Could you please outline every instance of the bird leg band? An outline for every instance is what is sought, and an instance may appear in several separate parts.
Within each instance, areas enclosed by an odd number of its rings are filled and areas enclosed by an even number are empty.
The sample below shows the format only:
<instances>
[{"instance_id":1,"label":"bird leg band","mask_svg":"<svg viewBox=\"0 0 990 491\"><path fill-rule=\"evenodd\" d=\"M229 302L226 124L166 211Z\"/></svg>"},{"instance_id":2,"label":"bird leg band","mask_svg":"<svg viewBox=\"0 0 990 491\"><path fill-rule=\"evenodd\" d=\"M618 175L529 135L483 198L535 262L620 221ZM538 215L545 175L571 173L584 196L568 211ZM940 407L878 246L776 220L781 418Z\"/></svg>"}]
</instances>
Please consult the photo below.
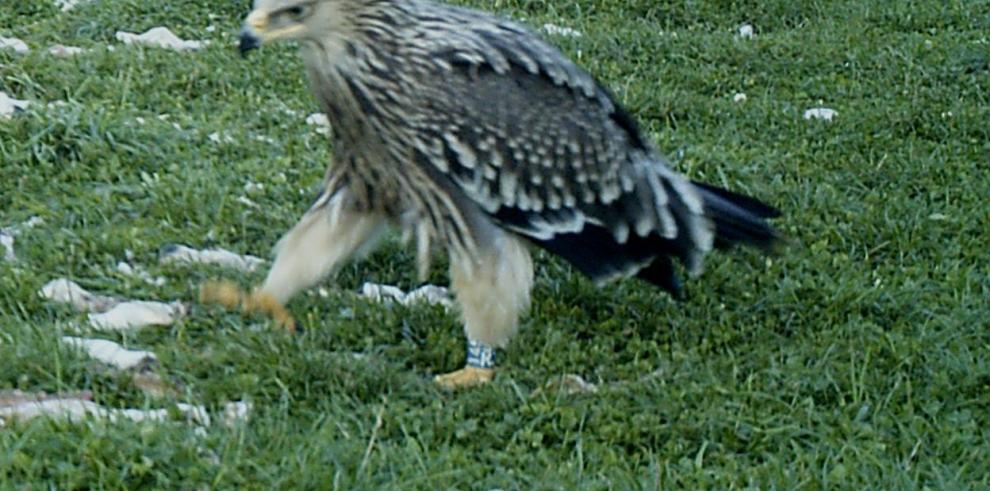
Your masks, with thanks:
<instances>
[{"instance_id":1,"label":"bird leg band","mask_svg":"<svg viewBox=\"0 0 990 491\"><path fill-rule=\"evenodd\" d=\"M436 376L434 380L438 385L446 389L459 389L481 385L489 382L494 378L495 348L477 341L469 339L467 343L467 362L465 367L450 373Z\"/></svg>"},{"instance_id":2,"label":"bird leg band","mask_svg":"<svg viewBox=\"0 0 990 491\"><path fill-rule=\"evenodd\" d=\"M495 355L495 348L474 340L468 339L467 344L467 361L466 365L469 367L485 369L494 369L496 357Z\"/></svg>"}]
</instances>

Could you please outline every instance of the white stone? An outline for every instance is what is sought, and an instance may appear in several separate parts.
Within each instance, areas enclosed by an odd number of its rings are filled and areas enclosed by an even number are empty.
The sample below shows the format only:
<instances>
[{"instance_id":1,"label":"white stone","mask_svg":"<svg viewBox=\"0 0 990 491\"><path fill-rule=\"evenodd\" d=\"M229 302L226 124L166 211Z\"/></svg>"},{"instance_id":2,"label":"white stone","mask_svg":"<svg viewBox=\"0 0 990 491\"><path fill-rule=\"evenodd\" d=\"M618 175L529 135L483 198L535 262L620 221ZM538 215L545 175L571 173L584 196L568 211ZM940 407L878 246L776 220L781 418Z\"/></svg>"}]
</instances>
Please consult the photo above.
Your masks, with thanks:
<instances>
[{"instance_id":1,"label":"white stone","mask_svg":"<svg viewBox=\"0 0 990 491\"><path fill-rule=\"evenodd\" d=\"M242 204L251 208L260 208L260 206L252 200L249 198L245 196L239 196L236 201Z\"/></svg>"},{"instance_id":2,"label":"white stone","mask_svg":"<svg viewBox=\"0 0 990 491\"><path fill-rule=\"evenodd\" d=\"M146 421L164 421L168 419L168 410L111 409L105 408L91 401L80 399L47 399L36 401L26 401L10 406L0 407L0 419L25 421L40 417L45 417L73 422L81 422L87 417L108 420L112 423L123 419L137 422Z\"/></svg>"},{"instance_id":3,"label":"white stone","mask_svg":"<svg viewBox=\"0 0 990 491\"><path fill-rule=\"evenodd\" d=\"M150 326L162 326L169 325L185 314L185 308L178 302L168 303L149 301L128 301L116 305L111 309L102 313L92 313L88 315L89 322L92 327L99 330L126 330Z\"/></svg>"},{"instance_id":4,"label":"white stone","mask_svg":"<svg viewBox=\"0 0 990 491\"><path fill-rule=\"evenodd\" d=\"M7 261L13 261L17 259L14 247L15 237L25 230L33 228L38 225L44 223L42 218L34 216L23 223L6 228L0 229L0 245L4 250L3 259Z\"/></svg>"},{"instance_id":5,"label":"white stone","mask_svg":"<svg viewBox=\"0 0 990 491\"><path fill-rule=\"evenodd\" d=\"M330 133L330 124L326 115L322 113L313 113L306 118L306 122L308 125L315 126L315 132L326 135Z\"/></svg>"},{"instance_id":6,"label":"white stone","mask_svg":"<svg viewBox=\"0 0 990 491\"><path fill-rule=\"evenodd\" d=\"M360 294L374 302L395 302L406 306L417 303L426 303L432 305L440 305L448 309L453 307L453 300L447 288L431 285L425 285L408 293L395 286L367 282L362 285Z\"/></svg>"},{"instance_id":7,"label":"white stone","mask_svg":"<svg viewBox=\"0 0 990 491\"><path fill-rule=\"evenodd\" d=\"M105 420L113 423L123 420L128 420L136 422L163 422L169 420L169 411L165 409L144 410L140 409L116 409L106 408L91 401L79 398L59 398L55 399L28 400L5 406L0 407L0 420L4 421L11 420L26 421L40 417L46 417L76 423L82 422L88 417ZM175 406L189 421L202 425L210 425L210 418L204 407L180 403Z\"/></svg>"},{"instance_id":8,"label":"white stone","mask_svg":"<svg viewBox=\"0 0 990 491\"><path fill-rule=\"evenodd\" d=\"M87 50L79 47L67 46L60 44L56 44L48 48L48 53L53 56L60 57L70 57L78 55L83 53Z\"/></svg>"},{"instance_id":9,"label":"white stone","mask_svg":"<svg viewBox=\"0 0 990 491\"><path fill-rule=\"evenodd\" d=\"M557 379L553 379L546 384L547 389L555 389L570 395L579 394L593 394L598 392L598 388L595 384L588 382L578 375L574 374L567 374Z\"/></svg>"},{"instance_id":10,"label":"white stone","mask_svg":"<svg viewBox=\"0 0 990 491\"><path fill-rule=\"evenodd\" d=\"M415 303L426 303L432 305L440 305L449 309L453 307L453 300L452 296L447 288L434 285L424 285L408 293L404 299L403 303L407 305Z\"/></svg>"},{"instance_id":11,"label":"white stone","mask_svg":"<svg viewBox=\"0 0 990 491\"><path fill-rule=\"evenodd\" d=\"M830 122L839 114L836 110L829 108L821 107L809 108L804 112L803 117L806 120L816 119Z\"/></svg>"},{"instance_id":12,"label":"white stone","mask_svg":"<svg viewBox=\"0 0 990 491\"><path fill-rule=\"evenodd\" d=\"M100 409L101 413L96 415L102 418L109 419L112 423L124 419L136 422L163 422L169 420L169 412L165 409L144 410L138 409Z\"/></svg>"},{"instance_id":13,"label":"white stone","mask_svg":"<svg viewBox=\"0 0 990 491\"><path fill-rule=\"evenodd\" d=\"M0 91L0 119L8 119L17 112L25 110L30 105L30 101L10 98L6 93Z\"/></svg>"},{"instance_id":14,"label":"white stone","mask_svg":"<svg viewBox=\"0 0 990 491\"><path fill-rule=\"evenodd\" d=\"M362 285L361 291L361 295L375 302L394 301L401 303L405 296L405 292L400 288L390 285L384 285L367 282Z\"/></svg>"},{"instance_id":15,"label":"white stone","mask_svg":"<svg viewBox=\"0 0 990 491\"><path fill-rule=\"evenodd\" d=\"M162 255L161 260L162 264L177 263L191 263L219 265L248 272L252 272L266 262L260 258L249 255L240 255L227 250L218 248L214 249L198 250L182 245L174 245L166 248Z\"/></svg>"},{"instance_id":16,"label":"white stone","mask_svg":"<svg viewBox=\"0 0 990 491\"><path fill-rule=\"evenodd\" d=\"M41 297L55 302L71 304L77 311L94 311L98 312L103 311L117 304L119 300L109 297L94 294L86 290L73 281L64 278L60 278L49 282L43 286L39 293Z\"/></svg>"},{"instance_id":17,"label":"white stone","mask_svg":"<svg viewBox=\"0 0 990 491\"><path fill-rule=\"evenodd\" d=\"M215 132L208 135L208 139L215 144L226 144L233 143L235 140L230 136L225 133Z\"/></svg>"},{"instance_id":18,"label":"white stone","mask_svg":"<svg viewBox=\"0 0 990 491\"><path fill-rule=\"evenodd\" d=\"M239 401L232 401L234 402L229 402L224 405L224 412L221 421L225 426L232 427L240 423L247 421L253 409L253 405L249 402Z\"/></svg>"},{"instance_id":19,"label":"white stone","mask_svg":"<svg viewBox=\"0 0 990 491\"><path fill-rule=\"evenodd\" d=\"M139 279L153 286L160 286L164 285L166 281L165 278L160 276L154 277L143 268L139 266L134 266L124 261L119 261L116 267L117 271L123 275ZM132 254L125 254L125 256L132 256Z\"/></svg>"},{"instance_id":20,"label":"white stone","mask_svg":"<svg viewBox=\"0 0 990 491\"><path fill-rule=\"evenodd\" d=\"M33 216L18 226L19 230L27 229L31 229L35 227L44 223L44 219L37 216Z\"/></svg>"},{"instance_id":21,"label":"white stone","mask_svg":"<svg viewBox=\"0 0 990 491\"><path fill-rule=\"evenodd\" d=\"M187 404L188 403L176 403L176 408L191 421L203 426L209 426L212 422L208 412L204 406Z\"/></svg>"},{"instance_id":22,"label":"white stone","mask_svg":"<svg viewBox=\"0 0 990 491\"><path fill-rule=\"evenodd\" d=\"M30 52L30 48L28 46L25 42L21 40L16 38L12 38L0 37L0 49L10 49L18 53L24 54Z\"/></svg>"},{"instance_id":23,"label":"white stone","mask_svg":"<svg viewBox=\"0 0 990 491\"><path fill-rule=\"evenodd\" d=\"M70 10L80 4L84 2L84 0L55 0L55 5L60 7L61 11L65 12Z\"/></svg>"},{"instance_id":24,"label":"white stone","mask_svg":"<svg viewBox=\"0 0 990 491\"><path fill-rule=\"evenodd\" d=\"M117 264L116 268L118 272L127 276L134 276L135 272L132 266L125 262L122 261Z\"/></svg>"},{"instance_id":25,"label":"white stone","mask_svg":"<svg viewBox=\"0 0 990 491\"><path fill-rule=\"evenodd\" d=\"M0 244L4 249L3 259L7 261L13 261L17 260L14 248L14 237L0 230Z\"/></svg>"},{"instance_id":26,"label":"white stone","mask_svg":"<svg viewBox=\"0 0 990 491\"><path fill-rule=\"evenodd\" d=\"M739 36L746 39L754 37L754 27L749 24L744 24L739 27L738 32Z\"/></svg>"},{"instance_id":27,"label":"white stone","mask_svg":"<svg viewBox=\"0 0 990 491\"><path fill-rule=\"evenodd\" d=\"M138 350L129 350L117 343L109 340L72 337L62 337L64 343L84 351L91 357L119 369L124 370L145 366L158 360L154 352Z\"/></svg>"},{"instance_id":28,"label":"white stone","mask_svg":"<svg viewBox=\"0 0 990 491\"><path fill-rule=\"evenodd\" d=\"M27 421L38 417L45 416L55 419L59 419L71 421L82 421L88 414L97 417L103 417L107 416L107 410L90 401L79 399L48 399L35 401L25 401L9 406L0 407L0 417L4 420L14 420Z\"/></svg>"},{"instance_id":29,"label":"white stone","mask_svg":"<svg viewBox=\"0 0 990 491\"><path fill-rule=\"evenodd\" d=\"M546 23L541 27L541 31L551 36L572 37L578 38L584 35L579 31L569 27L565 27L550 23Z\"/></svg>"},{"instance_id":30,"label":"white stone","mask_svg":"<svg viewBox=\"0 0 990 491\"><path fill-rule=\"evenodd\" d=\"M173 33L166 27L159 26L150 29L140 35L119 30L116 34L116 39L126 44L136 44L182 51L200 50L208 42L204 41L183 40Z\"/></svg>"}]
</instances>

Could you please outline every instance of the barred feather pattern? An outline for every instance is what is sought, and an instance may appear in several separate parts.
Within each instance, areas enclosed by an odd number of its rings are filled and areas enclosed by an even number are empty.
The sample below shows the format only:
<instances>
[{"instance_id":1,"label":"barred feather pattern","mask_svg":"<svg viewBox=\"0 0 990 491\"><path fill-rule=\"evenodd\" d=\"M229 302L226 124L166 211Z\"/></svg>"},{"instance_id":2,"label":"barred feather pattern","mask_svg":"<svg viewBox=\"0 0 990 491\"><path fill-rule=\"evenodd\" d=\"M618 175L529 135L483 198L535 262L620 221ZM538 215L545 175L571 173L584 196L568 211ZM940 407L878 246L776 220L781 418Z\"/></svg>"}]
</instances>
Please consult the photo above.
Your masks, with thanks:
<instances>
[{"instance_id":1,"label":"barred feather pattern","mask_svg":"<svg viewBox=\"0 0 990 491\"><path fill-rule=\"evenodd\" d=\"M383 212L397 219L410 217L422 250L424 241L440 243L463 257L473 257L491 238L495 227L506 229L565 257L597 281L636 273L661 256L679 257L692 272L700 270L701 260L715 242L716 224L706 213L704 192L668 167L662 157L641 135L634 121L592 77L527 28L489 14L423 0L323 0L335 4L340 18L335 28L315 39L300 42L315 95L332 123L335 161L327 176L328 186L348 185L355 197L355 207ZM574 249L602 243L617 253L591 264Z\"/></svg>"}]
</instances>

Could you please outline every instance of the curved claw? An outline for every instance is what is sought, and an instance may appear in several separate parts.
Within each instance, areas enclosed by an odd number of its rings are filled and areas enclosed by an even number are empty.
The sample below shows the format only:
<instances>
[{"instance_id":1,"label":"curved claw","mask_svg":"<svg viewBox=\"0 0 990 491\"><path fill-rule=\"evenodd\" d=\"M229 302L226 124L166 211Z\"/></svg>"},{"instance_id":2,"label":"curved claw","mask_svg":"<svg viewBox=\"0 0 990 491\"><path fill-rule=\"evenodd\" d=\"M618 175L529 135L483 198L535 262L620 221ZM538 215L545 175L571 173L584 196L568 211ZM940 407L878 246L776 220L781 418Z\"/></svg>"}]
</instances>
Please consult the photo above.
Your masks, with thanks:
<instances>
[{"instance_id":1,"label":"curved claw","mask_svg":"<svg viewBox=\"0 0 990 491\"><path fill-rule=\"evenodd\" d=\"M485 384L493 380L495 372L492 368L480 368L467 366L463 368L447 374L439 375L434 378L434 382L445 389L452 390L467 388Z\"/></svg>"},{"instance_id":2,"label":"curved claw","mask_svg":"<svg viewBox=\"0 0 990 491\"><path fill-rule=\"evenodd\" d=\"M207 281L200 287L199 301L204 304L218 304L230 309L240 308L244 313L259 313L271 317L277 325L292 333L296 333L296 324L294 318L276 298L260 289L256 289L249 294L233 283L228 281Z\"/></svg>"}]
</instances>

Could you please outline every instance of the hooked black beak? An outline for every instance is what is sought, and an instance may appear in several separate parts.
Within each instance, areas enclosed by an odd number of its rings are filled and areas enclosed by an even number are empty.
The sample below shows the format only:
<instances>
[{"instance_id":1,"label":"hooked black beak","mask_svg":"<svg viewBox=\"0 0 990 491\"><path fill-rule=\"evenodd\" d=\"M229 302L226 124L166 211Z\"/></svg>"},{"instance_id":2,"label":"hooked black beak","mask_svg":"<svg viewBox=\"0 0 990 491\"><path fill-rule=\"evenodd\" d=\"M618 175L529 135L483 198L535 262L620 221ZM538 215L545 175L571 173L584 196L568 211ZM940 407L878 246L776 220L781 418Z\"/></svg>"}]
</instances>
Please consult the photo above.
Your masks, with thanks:
<instances>
[{"instance_id":1,"label":"hooked black beak","mask_svg":"<svg viewBox=\"0 0 990 491\"><path fill-rule=\"evenodd\" d=\"M238 48L241 55L246 56L249 51L256 49L261 46L261 40L247 29L243 29L240 35Z\"/></svg>"}]
</instances>

